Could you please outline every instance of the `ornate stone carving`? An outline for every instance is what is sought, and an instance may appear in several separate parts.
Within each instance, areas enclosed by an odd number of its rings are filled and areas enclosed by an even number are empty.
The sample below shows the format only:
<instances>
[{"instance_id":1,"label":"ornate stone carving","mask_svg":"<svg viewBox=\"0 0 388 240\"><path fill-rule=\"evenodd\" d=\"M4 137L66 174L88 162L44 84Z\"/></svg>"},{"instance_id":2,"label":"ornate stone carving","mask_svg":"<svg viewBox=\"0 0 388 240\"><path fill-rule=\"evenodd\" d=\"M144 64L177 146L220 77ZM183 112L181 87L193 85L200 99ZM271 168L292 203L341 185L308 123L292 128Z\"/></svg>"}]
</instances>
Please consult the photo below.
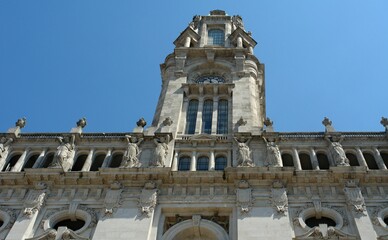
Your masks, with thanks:
<instances>
[{"instance_id":1,"label":"ornate stone carving","mask_svg":"<svg viewBox=\"0 0 388 240\"><path fill-rule=\"evenodd\" d=\"M150 165L153 166L160 167L164 167L165 165L165 160L167 156L168 152L168 144L170 140L170 136L168 135L164 136L166 137L155 138L154 141L156 147L154 151L154 153L153 160Z\"/></svg>"},{"instance_id":2,"label":"ornate stone carving","mask_svg":"<svg viewBox=\"0 0 388 240\"><path fill-rule=\"evenodd\" d=\"M267 147L267 154L266 158L265 165L269 166L280 167L282 166L282 162L281 155L280 151L275 141L270 141L269 139L267 140L264 136L263 139L266 143Z\"/></svg>"},{"instance_id":3,"label":"ornate stone carving","mask_svg":"<svg viewBox=\"0 0 388 240\"><path fill-rule=\"evenodd\" d=\"M237 122L237 126L245 126L247 123L247 121L242 118L244 117L240 117L240 118Z\"/></svg>"},{"instance_id":4,"label":"ornate stone carving","mask_svg":"<svg viewBox=\"0 0 388 240\"><path fill-rule=\"evenodd\" d=\"M2 168L4 166L6 158L7 158L10 148L10 144L13 142L13 138L10 138L2 137L0 141L0 168Z\"/></svg>"},{"instance_id":5,"label":"ornate stone carving","mask_svg":"<svg viewBox=\"0 0 388 240\"><path fill-rule=\"evenodd\" d=\"M322 123L325 127L325 131L326 133L331 132L335 132L335 130L333 126L332 127L332 122L329 118L325 117L324 118L322 122Z\"/></svg>"},{"instance_id":6,"label":"ornate stone carving","mask_svg":"<svg viewBox=\"0 0 388 240\"><path fill-rule=\"evenodd\" d=\"M139 201L140 215L142 216L151 217L152 214L155 208L157 203L158 191L154 182L148 182L141 191Z\"/></svg>"},{"instance_id":7,"label":"ornate stone carving","mask_svg":"<svg viewBox=\"0 0 388 240\"><path fill-rule=\"evenodd\" d=\"M84 117L80 119L79 119L76 124L78 126L76 127L84 128L87 124L86 118Z\"/></svg>"},{"instance_id":8,"label":"ornate stone carving","mask_svg":"<svg viewBox=\"0 0 388 240\"><path fill-rule=\"evenodd\" d=\"M173 122L173 120L169 117L168 117L163 121L162 125L163 123L163 126L171 126Z\"/></svg>"},{"instance_id":9,"label":"ornate stone carving","mask_svg":"<svg viewBox=\"0 0 388 240\"><path fill-rule=\"evenodd\" d=\"M113 214L115 209L120 205L120 200L122 191L122 187L120 183L119 182L115 182L113 183L112 183L109 190L107 191L104 202L105 210L104 212L105 216L110 216Z\"/></svg>"},{"instance_id":10,"label":"ornate stone carving","mask_svg":"<svg viewBox=\"0 0 388 240\"><path fill-rule=\"evenodd\" d=\"M127 142L128 142L126 151L125 152L121 163L120 168L126 168L139 167L142 165L139 161L138 157L141 151L140 151L139 147L143 140L142 138L138 139L136 137L132 137L128 135L126 135Z\"/></svg>"},{"instance_id":11,"label":"ornate stone carving","mask_svg":"<svg viewBox=\"0 0 388 240\"><path fill-rule=\"evenodd\" d=\"M329 138L329 137L326 136L325 138L326 140L329 144L329 152L332 158L335 162L336 166L349 166L349 160L348 160L340 142L343 140L343 137L339 137L339 138L333 136Z\"/></svg>"},{"instance_id":12,"label":"ornate stone carving","mask_svg":"<svg viewBox=\"0 0 388 240\"><path fill-rule=\"evenodd\" d=\"M201 215L193 215L192 217L193 225L195 226L199 226L200 224L201 219Z\"/></svg>"},{"instance_id":13,"label":"ornate stone carving","mask_svg":"<svg viewBox=\"0 0 388 240\"><path fill-rule=\"evenodd\" d=\"M238 187L236 190L236 204L239 209L240 209L240 213L243 215L248 214L251 209L251 207L253 204L252 190L249 186L248 182L244 180L241 180L238 185Z\"/></svg>"},{"instance_id":14,"label":"ornate stone carving","mask_svg":"<svg viewBox=\"0 0 388 240\"><path fill-rule=\"evenodd\" d=\"M16 123L15 122L15 126L20 128L20 129L25 127L26 123L26 118L24 117L19 119L18 119Z\"/></svg>"},{"instance_id":15,"label":"ornate stone carving","mask_svg":"<svg viewBox=\"0 0 388 240\"><path fill-rule=\"evenodd\" d=\"M362 195L361 190L354 181L348 181L344 189L345 194L347 203L348 204L353 206L355 211L358 213L363 213L365 210L365 203L364 198Z\"/></svg>"},{"instance_id":16,"label":"ornate stone carving","mask_svg":"<svg viewBox=\"0 0 388 240\"><path fill-rule=\"evenodd\" d=\"M344 232L334 227L327 227L329 226L325 224L321 224L317 227L315 227L310 229L304 234L297 236L296 235L296 239L346 239L356 239L355 236Z\"/></svg>"},{"instance_id":17,"label":"ornate stone carving","mask_svg":"<svg viewBox=\"0 0 388 240\"><path fill-rule=\"evenodd\" d=\"M59 137L58 140L60 143L54 156L54 158L52 162L49 166L49 168L62 168L65 172L70 170L73 164L73 160L75 151L75 135L73 135L66 141L65 142L63 137Z\"/></svg>"},{"instance_id":18,"label":"ornate stone carving","mask_svg":"<svg viewBox=\"0 0 388 240\"><path fill-rule=\"evenodd\" d=\"M242 20L241 16L237 15L236 15L232 17L232 21L233 23L236 27L240 27L240 28L244 29L243 21Z\"/></svg>"},{"instance_id":19,"label":"ornate stone carving","mask_svg":"<svg viewBox=\"0 0 388 240\"><path fill-rule=\"evenodd\" d=\"M144 128L146 125L147 124L144 118L140 118L137 122L138 123L136 123L138 127Z\"/></svg>"},{"instance_id":20,"label":"ornate stone carving","mask_svg":"<svg viewBox=\"0 0 388 240\"><path fill-rule=\"evenodd\" d=\"M23 214L29 217L41 209L42 206L44 206L46 198L47 198L47 187L45 183L40 182L35 184L35 189L31 189L28 194L24 201L24 209Z\"/></svg>"},{"instance_id":21,"label":"ornate stone carving","mask_svg":"<svg viewBox=\"0 0 388 240\"><path fill-rule=\"evenodd\" d=\"M267 117L264 122L264 124L266 127L266 132L274 132L273 124L273 120L272 122L271 119Z\"/></svg>"},{"instance_id":22,"label":"ornate stone carving","mask_svg":"<svg viewBox=\"0 0 388 240\"><path fill-rule=\"evenodd\" d=\"M388 118L384 117L382 117L380 122L382 126L383 125L385 127L385 131L388 132Z\"/></svg>"},{"instance_id":23,"label":"ornate stone carving","mask_svg":"<svg viewBox=\"0 0 388 240\"><path fill-rule=\"evenodd\" d=\"M237 166L240 167L254 167L255 165L251 157L251 152L248 146L252 138L246 139L244 137L238 138L234 137L234 139L236 143L238 148L237 157Z\"/></svg>"},{"instance_id":24,"label":"ornate stone carving","mask_svg":"<svg viewBox=\"0 0 388 240\"><path fill-rule=\"evenodd\" d=\"M193 30L194 28L194 30L198 28L199 23L201 19L201 16L197 15L196 15L194 16L193 17L192 22L189 23L189 25Z\"/></svg>"},{"instance_id":25,"label":"ornate stone carving","mask_svg":"<svg viewBox=\"0 0 388 240\"><path fill-rule=\"evenodd\" d=\"M273 206L277 212L277 213L281 213L284 214L288 209L288 199L286 189L280 181L275 181L271 190L271 201Z\"/></svg>"}]
</instances>

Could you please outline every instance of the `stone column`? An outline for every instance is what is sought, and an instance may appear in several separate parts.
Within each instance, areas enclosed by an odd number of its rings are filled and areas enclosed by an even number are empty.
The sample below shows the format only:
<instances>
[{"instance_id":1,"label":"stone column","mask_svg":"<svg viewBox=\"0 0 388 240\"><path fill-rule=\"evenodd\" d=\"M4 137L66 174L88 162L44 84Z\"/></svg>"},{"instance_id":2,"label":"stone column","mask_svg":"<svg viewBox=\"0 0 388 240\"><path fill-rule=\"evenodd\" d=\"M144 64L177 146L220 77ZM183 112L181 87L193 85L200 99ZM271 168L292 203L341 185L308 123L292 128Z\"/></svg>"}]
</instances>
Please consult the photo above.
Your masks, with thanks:
<instances>
[{"instance_id":1,"label":"stone column","mask_svg":"<svg viewBox=\"0 0 388 240\"><path fill-rule=\"evenodd\" d=\"M198 107L196 123L195 134L198 134L202 132L202 117L203 105L204 99L201 95L201 97L199 97Z\"/></svg>"},{"instance_id":2,"label":"stone column","mask_svg":"<svg viewBox=\"0 0 388 240\"><path fill-rule=\"evenodd\" d=\"M207 44L207 24L203 23L201 28L201 32L200 36L201 34L200 43L200 47L202 47Z\"/></svg>"},{"instance_id":3,"label":"stone column","mask_svg":"<svg viewBox=\"0 0 388 240\"><path fill-rule=\"evenodd\" d=\"M94 155L94 151L96 150L92 149L89 152L89 153L81 170L82 171L89 171L92 164L93 157Z\"/></svg>"},{"instance_id":4,"label":"stone column","mask_svg":"<svg viewBox=\"0 0 388 240\"><path fill-rule=\"evenodd\" d=\"M30 150L30 148L26 148L25 150L16 163L12 168L12 169L9 170L12 172L16 172L20 171L24 164L25 164L26 158L27 155Z\"/></svg>"},{"instance_id":5,"label":"stone column","mask_svg":"<svg viewBox=\"0 0 388 240\"><path fill-rule=\"evenodd\" d=\"M39 165L40 167L45 157L47 150L48 149L43 149L43 151L42 151L32 167L33 168L39 168Z\"/></svg>"},{"instance_id":6,"label":"stone column","mask_svg":"<svg viewBox=\"0 0 388 240\"><path fill-rule=\"evenodd\" d=\"M190 37L186 37L185 40L184 47L190 47L191 39Z\"/></svg>"},{"instance_id":7,"label":"stone column","mask_svg":"<svg viewBox=\"0 0 388 240\"><path fill-rule=\"evenodd\" d=\"M242 48L243 46L242 42L242 38L240 37L238 37L237 40L237 46L238 48Z\"/></svg>"},{"instance_id":8,"label":"stone column","mask_svg":"<svg viewBox=\"0 0 388 240\"><path fill-rule=\"evenodd\" d=\"M171 171L177 171L178 169L178 163L179 151L175 151L175 152L172 164Z\"/></svg>"},{"instance_id":9,"label":"stone column","mask_svg":"<svg viewBox=\"0 0 388 240\"><path fill-rule=\"evenodd\" d=\"M227 159L227 167L232 167L232 157L231 159L232 154L232 150L228 150Z\"/></svg>"},{"instance_id":10,"label":"stone column","mask_svg":"<svg viewBox=\"0 0 388 240\"><path fill-rule=\"evenodd\" d=\"M190 171L196 171L196 163L197 165L196 160L196 155L197 155L196 151L193 151L192 154L191 158Z\"/></svg>"},{"instance_id":11,"label":"stone column","mask_svg":"<svg viewBox=\"0 0 388 240\"><path fill-rule=\"evenodd\" d=\"M210 153L209 168L210 172L211 171L215 170L215 157L214 150L211 150Z\"/></svg>"},{"instance_id":12,"label":"stone column","mask_svg":"<svg viewBox=\"0 0 388 240\"><path fill-rule=\"evenodd\" d=\"M112 155L112 149L108 149L108 151L105 157L102 165L101 168L108 168L111 161Z\"/></svg>"},{"instance_id":13,"label":"stone column","mask_svg":"<svg viewBox=\"0 0 388 240\"><path fill-rule=\"evenodd\" d=\"M373 149L373 152L375 159L376 162L379 167L379 169L385 169L383 170L387 169L387 168L384 163L384 161L381 156L379 150L375 147L371 148Z\"/></svg>"},{"instance_id":14,"label":"stone column","mask_svg":"<svg viewBox=\"0 0 388 240\"><path fill-rule=\"evenodd\" d=\"M360 166L363 166L368 167L365 159L360 148L358 147L356 147L356 153L358 161Z\"/></svg>"},{"instance_id":15,"label":"stone column","mask_svg":"<svg viewBox=\"0 0 388 240\"><path fill-rule=\"evenodd\" d=\"M293 160L294 166L296 170L302 170L300 161L297 149L295 148L292 149Z\"/></svg>"},{"instance_id":16,"label":"stone column","mask_svg":"<svg viewBox=\"0 0 388 240\"><path fill-rule=\"evenodd\" d=\"M319 170L319 165L315 150L312 148L311 147L309 152L312 165L313 170Z\"/></svg>"},{"instance_id":17,"label":"stone column","mask_svg":"<svg viewBox=\"0 0 388 240\"><path fill-rule=\"evenodd\" d=\"M214 96L213 99L213 107L212 124L212 128L211 132L212 134L216 134L217 132L217 122L218 118L217 120L218 114L218 102L219 98L218 96Z\"/></svg>"}]
</instances>

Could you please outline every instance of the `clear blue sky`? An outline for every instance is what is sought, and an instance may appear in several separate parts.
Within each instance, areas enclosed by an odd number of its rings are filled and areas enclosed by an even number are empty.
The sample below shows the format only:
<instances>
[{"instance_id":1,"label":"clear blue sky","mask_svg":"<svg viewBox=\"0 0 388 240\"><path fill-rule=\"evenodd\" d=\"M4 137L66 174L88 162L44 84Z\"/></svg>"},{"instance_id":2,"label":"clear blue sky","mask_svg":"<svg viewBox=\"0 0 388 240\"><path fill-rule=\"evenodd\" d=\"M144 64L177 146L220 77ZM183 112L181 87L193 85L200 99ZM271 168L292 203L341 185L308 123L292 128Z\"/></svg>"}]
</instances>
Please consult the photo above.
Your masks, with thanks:
<instances>
[{"instance_id":1,"label":"clear blue sky","mask_svg":"<svg viewBox=\"0 0 388 240\"><path fill-rule=\"evenodd\" d=\"M335 128L340 131L384 131L379 122L382 116L388 116L388 1L384 0L320 0L265 0L239 1L235 0L157 1L102 1L96 0L62 1L42 0L36 1L0 0L0 69L1 97L0 132L5 132L19 118L25 116L28 122L23 132L68 132L78 119L85 116L89 120L84 132L131 132L139 118L144 117L150 125L154 113L161 86L159 64L163 62L166 55L173 51L173 41L187 26L194 15L207 15L212 9L223 9L230 15L241 15L245 23L246 30L251 32L258 44L254 52L265 65L267 114L274 122L275 131L323 131L322 120L325 115L332 120Z\"/></svg>"}]
</instances>

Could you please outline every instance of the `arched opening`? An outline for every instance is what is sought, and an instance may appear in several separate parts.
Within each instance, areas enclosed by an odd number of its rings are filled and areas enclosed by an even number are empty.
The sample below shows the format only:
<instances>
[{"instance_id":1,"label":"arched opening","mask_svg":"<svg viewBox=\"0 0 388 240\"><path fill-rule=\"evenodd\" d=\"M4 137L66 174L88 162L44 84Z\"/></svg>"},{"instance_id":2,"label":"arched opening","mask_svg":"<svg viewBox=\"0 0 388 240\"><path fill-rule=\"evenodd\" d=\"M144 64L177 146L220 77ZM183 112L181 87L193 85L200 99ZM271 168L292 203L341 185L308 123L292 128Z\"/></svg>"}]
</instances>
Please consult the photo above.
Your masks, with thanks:
<instances>
[{"instance_id":1,"label":"arched opening","mask_svg":"<svg viewBox=\"0 0 388 240\"><path fill-rule=\"evenodd\" d=\"M10 171L15 165L21 156L21 154L17 154L13 156L12 156L5 166L4 165L3 171Z\"/></svg>"},{"instance_id":2,"label":"arched opening","mask_svg":"<svg viewBox=\"0 0 388 240\"><path fill-rule=\"evenodd\" d=\"M205 171L209 169L209 159L210 158L202 156L204 157L199 157L197 161L197 163L196 170L199 171Z\"/></svg>"},{"instance_id":3,"label":"arched opening","mask_svg":"<svg viewBox=\"0 0 388 240\"><path fill-rule=\"evenodd\" d=\"M330 168L330 165L329 160L326 154L322 153L317 153L317 157L319 168L322 170L326 170Z\"/></svg>"},{"instance_id":4,"label":"arched opening","mask_svg":"<svg viewBox=\"0 0 388 240\"><path fill-rule=\"evenodd\" d=\"M388 216L385 216L383 220L386 225L388 226Z\"/></svg>"},{"instance_id":5,"label":"arched opening","mask_svg":"<svg viewBox=\"0 0 388 240\"><path fill-rule=\"evenodd\" d=\"M386 167L388 168L388 153L384 152L381 152L380 154L383 160Z\"/></svg>"},{"instance_id":6,"label":"arched opening","mask_svg":"<svg viewBox=\"0 0 388 240\"><path fill-rule=\"evenodd\" d=\"M58 230L59 227L66 227L71 230L76 231L80 229L85 225L85 221L80 219L73 220L69 219L65 219L56 223L53 227L56 230Z\"/></svg>"},{"instance_id":7,"label":"arched opening","mask_svg":"<svg viewBox=\"0 0 388 240\"><path fill-rule=\"evenodd\" d=\"M221 170L221 171L225 169L227 165L227 158L222 156L218 157L215 160L215 170Z\"/></svg>"},{"instance_id":8,"label":"arched opening","mask_svg":"<svg viewBox=\"0 0 388 240\"><path fill-rule=\"evenodd\" d=\"M52 162L54 158L54 153L49 153L49 155L48 153L44 159L43 164L38 168L47 168Z\"/></svg>"},{"instance_id":9,"label":"arched opening","mask_svg":"<svg viewBox=\"0 0 388 240\"><path fill-rule=\"evenodd\" d=\"M371 170L376 170L380 168L378 166L373 155L369 153L365 152L364 154L363 152L363 155L367 164L368 168Z\"/></svg>"},{"instance_id":10,"label":"arched opening","mask_svg":"<svg viewBox=\"0 0 388 240\"><path fill-rule=\"evenodd\" d=\"M299 156L301 166L302 170L310 170L314 169L312 168L312 164L310 158L310 156L308 154L304 153L300 153Z\"/></svg>"},{"instance_id":11,"label":"arched opening","mask_svg":"<svg viewBox=\"0 0 388 240\"><path fill-rule=\"evenodd\" d=\"M109 166L111 168L116 168L120 167L123 157L123 154L119 153L118 154L114 154L112 158L111 162Z\"/></svg>"},{"instance_id":12,"label":"arched opening","mask_svg":"<svg viewBox=\"0 0 388 240\"><path fill-rule=\"evenodd\" d=\"M315 217L311 217L305 220L306 225L310 227L311 228L319 226L319 224L325 224L329 226L334 227L336 226L336 222L332 219L327 217L322 217L318 218L314 216Z\"/></svg>"},{"instance_id":13,"label":"arched opening","mask_svg":"<svg viewBox=\"0 0 388 240\"><path fill-rule=\"evenodd\" d=\"M3 220L0 220L0 228L3 226L4 222Z\"/></svg>"},{"instance_id":14,"label":"arched opening","mask_svg":"<svg viewBox=\"0 0 388 240\"><path fill-rule=\"evenodd\" d=\"M188 171L190 168L191 159L188 157L182 157L179 159L178 170L181 171Z\"/></svg>"},{"instance_id":15,"label":"arched opening","mask_svg":"<svg viewBox=\"0 0 388 240\"><path fill-rule=\"evenodd\" d=\"M70 171L81 171L83 167L88 156L87 154L81 154L83 155L79 155L76 160L73 166L72 165L72 170Z\"/></svg>"},{"instance_id":16,"label":"arched opening","mask_svg":"<svg viewBox=\"0 0 388 240\"><path fill-rule=\"evenodd\" d=\"M32 168L34 165L39 156L39 154L35 154L35 155L30 156L26 162L21 170L22 171L24 171L25 168Z\"/></svg>"},{"instance_id":17,"label":"arched opening","mask_svg":"<svg viewBox=\"0 0 388 240\"><path fill-rule=\"evenodd\" d=\"M346 153L346 157L347 157L349 161L349 165L352 166L360 166L356 155L351 153Z\"/></svg>"},{"instance_id":18,"label":"arched opening","mask_svg":"<svg viewBox=\"0 0 388 240\"><path fill-rule=\"evenodd\" d=\"M90 171L98 171L98 170L102 165L104 161L105 157L105 155L104 154L100 154L95 157L90 169Z\"/></svg>"},{"instance_id":19,"label":"arched opening","mask_svg":"<svg viewBox=\"0 0 388 240\"><path fill-rule=\"evenodd\" d=\"M283 167L294 167L293 158L291 154L285 153L281 155L282 159Z\"/></svg>"}]
</instances>

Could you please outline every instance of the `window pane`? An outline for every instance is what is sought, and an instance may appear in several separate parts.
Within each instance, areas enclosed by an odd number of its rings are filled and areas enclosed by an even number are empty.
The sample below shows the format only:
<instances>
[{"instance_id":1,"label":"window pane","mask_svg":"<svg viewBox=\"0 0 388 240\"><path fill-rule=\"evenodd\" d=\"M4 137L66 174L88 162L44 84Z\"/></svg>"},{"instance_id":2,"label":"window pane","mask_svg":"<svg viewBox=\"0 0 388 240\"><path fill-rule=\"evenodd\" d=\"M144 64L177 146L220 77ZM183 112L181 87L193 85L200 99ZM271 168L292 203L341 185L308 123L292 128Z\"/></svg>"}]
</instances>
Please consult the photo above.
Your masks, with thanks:
<instances>
[{"instance_id":1,"label":"window pane","mask_svg":"<svg viewBox=\"0 0 388 240\"><path fill-rule=\"evenodd\" d=\"M204 171L208 170L209 166L208 168L209 159L206 157L200 157L199 159L198 157L197 164L197 171Z\"/></svg>"},{"instance_id":2,"label":"window pane","mask_svg":"<svg viewBox=\"0 0 388 240\"><path fill-rule=\"evenodd\" d=\"M212 29L208 31L208 45L219 45L223 46L224 44L224 31L223 31L219 29Z\"/></svg>"},{"instance_id":3,"label":"window pane","mask_svg":"<svg viewBox=\"0 0 388 240\"><path fill-rule=\"evenodd\" d=\"M179 159L179 161L178 170L183 171L188 171L190 168L190 163L191 161L189 157L183 157Z\"/></svg>"},{"instance_id":4,"label":"window pane","mask_svg":"<svg viewBox=\"0 0 388 240\"><path fill-rule=\"evenodd\" d=\"M215 170L224 170L225 166L226 168L227 163L227 159L224 157L217 157L215 161Z\"/></svg>"},{"instance_id":5,"label":"window pane","mask_svg":"<svg viewBox=\"0 0 388 240\"><path fill-rule=\"evenodd\" d=\"M204 133L211 134L212 123L213 105L213 101L209 100L206 100L204 103L203 107L202 124L202 132Z\"/></svg>"},{"instance_id":6,"label":"window pane","mask_svg":"<svg viewBox=\"0 0 388 240\"><path fill-rule=\"evenodd\" d=\"M227 134L228 132L228 101L226 100L220 100L218 105L218 109L217 126L217 134Z\"/></svg>"},{"instance_id":7,"label":"window pane","mask_svg":"<svg viewBox=\"0 0 388 240\"><path fill-rule=\"evenodd\" d=\"M186 121L186 134L194 134L195 132L196 122L198 107L198 101L196 100L191 100L189 103L187 112Z\"/></svg>"}]
</instances>

